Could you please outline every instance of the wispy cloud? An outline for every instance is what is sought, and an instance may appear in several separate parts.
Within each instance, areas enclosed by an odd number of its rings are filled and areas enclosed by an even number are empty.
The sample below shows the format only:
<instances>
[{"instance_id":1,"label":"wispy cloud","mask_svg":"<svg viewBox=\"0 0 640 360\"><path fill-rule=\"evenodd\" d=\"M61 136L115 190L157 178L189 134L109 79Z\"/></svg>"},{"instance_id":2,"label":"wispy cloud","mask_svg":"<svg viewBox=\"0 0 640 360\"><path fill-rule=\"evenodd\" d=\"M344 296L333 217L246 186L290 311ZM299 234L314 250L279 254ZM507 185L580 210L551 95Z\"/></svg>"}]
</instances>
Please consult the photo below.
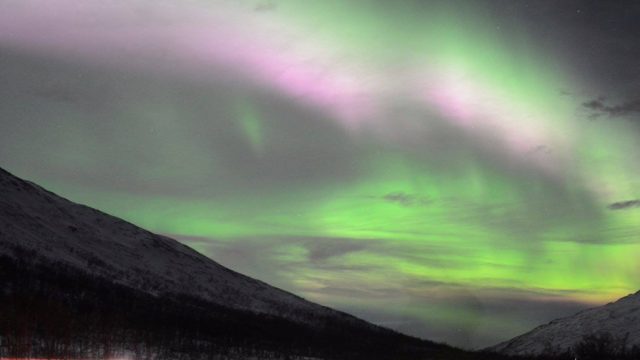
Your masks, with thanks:
<instances>
[{"instance_id":1,"label":"wispy cloud","mask_svg":"<svg viewBox=\"0 0 640 360\"><path fill-rule=\"evenodd\" d=\"M640 113L640 99L636 99L617 104L610 104L605 97L598 97L598 98L585 102L582 105L586 108L592 111L595 117L603 115L607 115L611 117L618 117L625 116L637 113Z\"/></svg>"},{"instance_id":2,"label":"wispy cloud","mask_svg":"<svg viewBox=\"0 0 640 360\"><path fill-rule=\"evenodd\" d=\"M612 203L607 207L611 210L623 210L627 209L640 207L640 199L633 199L635 200L631 200L625 201Z\"/></svg>"},{"instance_id":3,"label":"wispy cloud","mask_svg":"<svg viewBox=\"0 0 640 360\"><path fill-rule=\"evenodd\" d=\"M382 197L385 201L398 204L404 206L421 206L430 204L431 201L427 197L419 195L412 194L408 194L403 192L393 192L387 194Z\"/></svg>"},{"instance_id":4,"label":"wispy cloud","mask_svg":"<svg viewBox=\"0 0 640 360\"><path fill-rule=\"evenodd\" d=\"M360 242L350 241L347 239L341 239L321 238L311 242L312 241L307 242L308 255L309 261L323 261L336 256L340 256L348 253L360 251L367 249L368 242Z\"/></svg>"}]
</instances>

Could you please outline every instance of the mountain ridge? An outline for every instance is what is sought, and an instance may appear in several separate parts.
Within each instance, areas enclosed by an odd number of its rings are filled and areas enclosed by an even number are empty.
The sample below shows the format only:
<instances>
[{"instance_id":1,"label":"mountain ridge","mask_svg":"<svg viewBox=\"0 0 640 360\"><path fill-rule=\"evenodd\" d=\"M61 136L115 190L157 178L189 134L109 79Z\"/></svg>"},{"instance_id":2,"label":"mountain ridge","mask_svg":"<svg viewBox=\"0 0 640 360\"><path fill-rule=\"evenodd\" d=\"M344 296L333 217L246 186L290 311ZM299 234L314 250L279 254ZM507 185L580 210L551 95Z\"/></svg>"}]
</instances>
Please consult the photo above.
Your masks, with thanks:
<instances>
[{"instance_id":1,"label":"mountain ridge","mask_svg":"<svg viewBox=\"0 0 640 360\"><path fill-rule=\"evenodd\" d=\"M582 341L590 336L611 336L611 339L627 349L640 345L640 291L627 295L617 300L604 305L583 310L569 316L553 320L546 324L541 325L528 332L488 348L488 350L508 355L535 355L559 353L572 349Z\"/></svg>"}]
</instances>

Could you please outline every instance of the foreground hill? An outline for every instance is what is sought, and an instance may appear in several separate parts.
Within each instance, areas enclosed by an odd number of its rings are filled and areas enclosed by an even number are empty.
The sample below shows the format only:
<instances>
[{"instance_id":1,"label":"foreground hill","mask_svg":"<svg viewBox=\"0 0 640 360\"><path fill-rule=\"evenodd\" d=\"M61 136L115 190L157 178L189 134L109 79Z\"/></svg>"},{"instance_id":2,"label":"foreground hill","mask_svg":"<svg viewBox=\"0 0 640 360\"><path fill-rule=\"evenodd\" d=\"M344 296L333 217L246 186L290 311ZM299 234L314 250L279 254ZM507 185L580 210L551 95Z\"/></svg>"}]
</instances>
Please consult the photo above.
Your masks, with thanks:
<instances>
[{"instance_id":1,"label":"foreground hill","mask_svg":"<svg viewBox=\"0 0 640 360\"><path fill-rule=\"evenodd\" d=\"M598 343L600 347L608 347L610 351L620 351L640 346L640 291L606 305L582 311L570 317L554 320L547 324L540 326L529 332L495 346L489 349L503 354L514 355L560 353L576 347L586 339L593 338L593 343Z\"/></svg>"},{"instance_id":2,"label":"foreground hill","mask_svg":"<svg viewBox=\"0 0 640 360\"><path fill-rule=\"evenodd\" d=\"M129 223L88 207L73 203L26 181L20 180L0 168L0 253L10 253L16 247L35 251L39 257L79 269L89 274L109 279L116 283L137 289L153 295L174 294L188 295L226 307L264 314L274 314L294 320L307 321L310 314L343 317L344 315L230 270L175 240L149 232Z\"/></svg>"},{"instance_id":3,"label":"foreground hill","mask_svg":"<svg viewBox=\"0 0 640 360\"><path fill-rule=\"evenodd\" d=\"M0 169L0 330L0 357L79 357L102 358L126 353L136 358L277 358L412 359L465 358L471 355L445 346L403 335L309 301L228 269L175 240L149 232L124 221L88 207L73 203Z\"/></svg>"}]
</instances>

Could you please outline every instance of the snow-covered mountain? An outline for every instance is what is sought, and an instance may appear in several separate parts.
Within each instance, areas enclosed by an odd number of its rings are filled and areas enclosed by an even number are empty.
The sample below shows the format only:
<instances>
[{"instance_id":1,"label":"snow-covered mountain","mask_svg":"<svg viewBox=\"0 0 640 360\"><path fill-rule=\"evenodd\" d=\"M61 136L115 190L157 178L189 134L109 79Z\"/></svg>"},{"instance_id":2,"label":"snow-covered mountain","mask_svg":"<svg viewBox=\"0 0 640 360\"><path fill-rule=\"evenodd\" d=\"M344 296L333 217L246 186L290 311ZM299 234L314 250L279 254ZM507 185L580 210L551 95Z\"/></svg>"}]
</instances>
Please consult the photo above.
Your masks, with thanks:
<instances>
[{"instance_id":1,"label":"snow-covered mountain","mask_svg":"<svg viewBox=\"0 0 640 360\"><path fill-rule=\"evenodd\" d=\"M328 359L405 359L430 358L434 355L457 358L464 352L446 346L400 334L338 311L307 301L300 297L228 269L173 239L152 233L125 221L85 206L74 203L0 169L0 313L0 357L41 357L45 356L108 357L116 346L127 352L156 351L173 360L177 354L227 354L221 358L252 358L267 351L272 358L289 353Z\"/></svg>"},{"instance_id":2,"label":"snow-covered mountain","mask_svg":"<svg viewBox=\"0 0 640 360\"><path fill-rule=\"evenodd\" d=\"M640 291L622 298L612 303L582 311L572 316L554 320L547 324L538 327L529 332L494 346L490 350L509 355L537 354L564 351L578 344L585 336L609 334L614 341L626 341L625 345L629 348L635 345L640 346Z\"/></svg>"},{"instance_id":3,"label":"snow-covered mountain","mask_svg":"<svg viewBox=\"0 0 640 360\"><path fill-rule=\"evenodd\" d=\"M340 316L344 314L307 301L299 297L230 270L173 239L149 232L122 220L85 206L79 205L57 196L30 182L21 180L0 168L0 253L10 254L12 248L16 246L35 251L39 256L56 261L65 263L95 275L156 295L168 293L189 295L226 307L282 316L293 319L305 320L305 314Z\"/></svg>"}]
</instances>

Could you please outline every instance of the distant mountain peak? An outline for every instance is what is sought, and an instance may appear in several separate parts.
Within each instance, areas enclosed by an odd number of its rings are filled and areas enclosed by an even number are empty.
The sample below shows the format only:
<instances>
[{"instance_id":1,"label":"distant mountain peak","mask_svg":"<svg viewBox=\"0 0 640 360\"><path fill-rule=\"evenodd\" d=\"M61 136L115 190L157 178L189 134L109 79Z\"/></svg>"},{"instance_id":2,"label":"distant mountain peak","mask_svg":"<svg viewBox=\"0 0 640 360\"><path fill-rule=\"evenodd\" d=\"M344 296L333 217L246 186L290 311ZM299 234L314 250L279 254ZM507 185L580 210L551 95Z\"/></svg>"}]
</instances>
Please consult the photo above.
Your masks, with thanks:
<instances>
[{"instance_id":1,"label":"distant mountain peak","mask_svg":"<svg viewBox=\"0 0 640 360\"><path fill-rule=\"evenodd\" d=\"M640 291L623 297L614 302L601 306L581 311L571 316L554 320L538 327L524 334L494 346L490 350L509 355L545 354L551 352L561 352L573 348L589 335L604 335L610 336L615 340L624 341L626 347L630 348L636 345L640 346Z\"/></svg>"}]
</instances>

